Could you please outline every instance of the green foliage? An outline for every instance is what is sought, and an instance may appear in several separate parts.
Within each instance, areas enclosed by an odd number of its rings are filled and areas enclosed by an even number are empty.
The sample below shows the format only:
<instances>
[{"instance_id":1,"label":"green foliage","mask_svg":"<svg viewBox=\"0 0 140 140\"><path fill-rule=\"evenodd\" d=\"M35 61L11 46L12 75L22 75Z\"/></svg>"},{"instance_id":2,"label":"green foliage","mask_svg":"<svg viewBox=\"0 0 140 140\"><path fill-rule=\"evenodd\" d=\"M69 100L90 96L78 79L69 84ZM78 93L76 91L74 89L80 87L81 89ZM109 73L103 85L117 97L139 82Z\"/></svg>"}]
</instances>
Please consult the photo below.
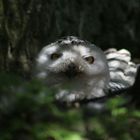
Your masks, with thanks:
<instances>
[{"instance_id":1,"label":"green foliage","mask_svg":"<svg viewBox=\"0 0 140 140\"><path fill-rule=\"evenodd\" d=\"M54 97L55 91L51 90L44 85L39 81L34 80L30 81L25 81L16 75L4 73L1 73L0 76L0 127L0 140L16 140L14 139L27 140L101 140L99 139L108 140L112 139L115 140L133 140L140 139L139 133L140 129L140 110L133 108L121 106L126 102L124 98L118 97L108 100L106 104L107 111L101 111L90 114L91 110L86 111L83 104L77 108L73 106L70 107L65 104L60 104L54 101Z\"/></svg>"}]
</instances>

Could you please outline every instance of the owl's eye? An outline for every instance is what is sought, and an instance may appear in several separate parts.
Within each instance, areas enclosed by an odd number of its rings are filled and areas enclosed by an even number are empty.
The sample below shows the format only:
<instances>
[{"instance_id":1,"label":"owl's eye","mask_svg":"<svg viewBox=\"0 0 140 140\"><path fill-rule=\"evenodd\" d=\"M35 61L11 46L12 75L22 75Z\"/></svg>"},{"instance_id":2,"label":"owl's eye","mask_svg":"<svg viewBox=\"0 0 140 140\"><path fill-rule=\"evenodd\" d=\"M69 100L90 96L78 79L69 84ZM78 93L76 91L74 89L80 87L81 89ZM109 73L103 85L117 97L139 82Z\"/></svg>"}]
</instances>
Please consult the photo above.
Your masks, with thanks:
<instances>
[{"instance_id":1,"label":"owl's eye","mask_svg":"<svg viewBox=\"0 0 140 140\"><path fill-rule=\"evenodd\" d=\"M61 54L57 53L54 53L50 55L50 58L53 60L55 60L61 57Z\"/></svg>"},{"instance_id":2,"label":"owl's eye","mask_svg":"<svg viewBox=\"0 0 140 140\"><path fill-rule=\"evenodd\" d=\"M90 64L93 64L94 62L94 57L92 56L87 57L83 58Z\"/></svg>"}]
</instances>

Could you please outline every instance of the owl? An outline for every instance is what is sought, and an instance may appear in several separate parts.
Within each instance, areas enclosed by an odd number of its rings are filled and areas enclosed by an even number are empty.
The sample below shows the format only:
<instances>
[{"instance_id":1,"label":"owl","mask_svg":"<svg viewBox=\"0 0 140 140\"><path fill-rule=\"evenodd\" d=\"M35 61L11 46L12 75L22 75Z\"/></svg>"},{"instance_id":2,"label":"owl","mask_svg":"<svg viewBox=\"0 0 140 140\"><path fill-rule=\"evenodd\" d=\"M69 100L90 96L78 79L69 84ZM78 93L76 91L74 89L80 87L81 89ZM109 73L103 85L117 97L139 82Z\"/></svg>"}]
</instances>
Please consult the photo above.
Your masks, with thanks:
<instances>
[{"instance_id":1,"label":"owl","mask_svg":"<svg viewBox=\"0 0 140 140\"><path fill-rule=\"evenodd\" d=\"M117 91L131 87L134 83L137 71L137 65L131 61L131 56L130 52L124 49L117 51L116 49L112 48L104 52L97 46L87 41L77 38L79 37L69 36L60 39L42 48L38 55L36 59L36 77L40 79L44 82L46 86L50 88L55 89L56 93L55 95L55 99L64 102L71 102L79 100L90 99L98 98L103 97L109 94L112 94Z\"/></svg>"}]
</instances>

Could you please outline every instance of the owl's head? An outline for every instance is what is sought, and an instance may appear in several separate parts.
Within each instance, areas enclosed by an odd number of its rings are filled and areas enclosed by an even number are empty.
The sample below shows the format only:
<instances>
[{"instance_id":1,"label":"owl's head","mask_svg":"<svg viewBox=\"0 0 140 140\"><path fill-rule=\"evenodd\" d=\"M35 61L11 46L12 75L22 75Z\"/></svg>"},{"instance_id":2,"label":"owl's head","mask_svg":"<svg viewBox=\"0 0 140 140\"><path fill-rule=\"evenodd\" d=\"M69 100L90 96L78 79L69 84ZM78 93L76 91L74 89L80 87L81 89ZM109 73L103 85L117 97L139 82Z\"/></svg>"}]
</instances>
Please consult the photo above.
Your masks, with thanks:
<instances>
[{"instance_id":1,"label":"owl's head","mask_svg":"<svg viewBox=\"0 0 140 140\"><path fill-rule=\"evenodd\" d=\"M108 77L108 67L104 53L97 47L93 44L89 43L89 42L78 39L77 37L69 36L70 37L63 38L59 40L44 47L39 54L37 60L37 76L44 79L50 83L52 83L50 79L54 79L52 81L53 84L59 82L71 81L80 80L78 81L94 78L92 79L99 77L97 78L104 77L104 78Z\"/></svg>"}]
</instances>

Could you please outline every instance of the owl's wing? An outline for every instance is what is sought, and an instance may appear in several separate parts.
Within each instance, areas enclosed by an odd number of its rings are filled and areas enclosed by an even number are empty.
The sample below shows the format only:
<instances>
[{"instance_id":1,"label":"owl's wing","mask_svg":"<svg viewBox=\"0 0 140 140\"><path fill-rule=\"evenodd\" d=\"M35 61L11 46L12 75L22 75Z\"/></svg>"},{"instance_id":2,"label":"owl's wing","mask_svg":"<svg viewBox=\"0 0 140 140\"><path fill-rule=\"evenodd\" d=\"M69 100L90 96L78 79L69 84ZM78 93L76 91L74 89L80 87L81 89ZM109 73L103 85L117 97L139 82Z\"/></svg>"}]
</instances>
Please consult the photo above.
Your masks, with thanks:
<instances>
[{"instance_id":1,"label":"owl's wing","mask_svg":"<svg viewBox=\"0 0 140 140\"><path fill-rule=\"evenodd\" d=\"M120 92L125 90L129 88L134 84L137 73L138 66L134 63L131 60L131 56L130 52L124 49L118 50L118 52L115 48L111 48L106 51L105 52L106 57L108 61L108 64L110 72L110 82L108 87L109 91L109 93Z\"/></svg>"}]
</instances>

